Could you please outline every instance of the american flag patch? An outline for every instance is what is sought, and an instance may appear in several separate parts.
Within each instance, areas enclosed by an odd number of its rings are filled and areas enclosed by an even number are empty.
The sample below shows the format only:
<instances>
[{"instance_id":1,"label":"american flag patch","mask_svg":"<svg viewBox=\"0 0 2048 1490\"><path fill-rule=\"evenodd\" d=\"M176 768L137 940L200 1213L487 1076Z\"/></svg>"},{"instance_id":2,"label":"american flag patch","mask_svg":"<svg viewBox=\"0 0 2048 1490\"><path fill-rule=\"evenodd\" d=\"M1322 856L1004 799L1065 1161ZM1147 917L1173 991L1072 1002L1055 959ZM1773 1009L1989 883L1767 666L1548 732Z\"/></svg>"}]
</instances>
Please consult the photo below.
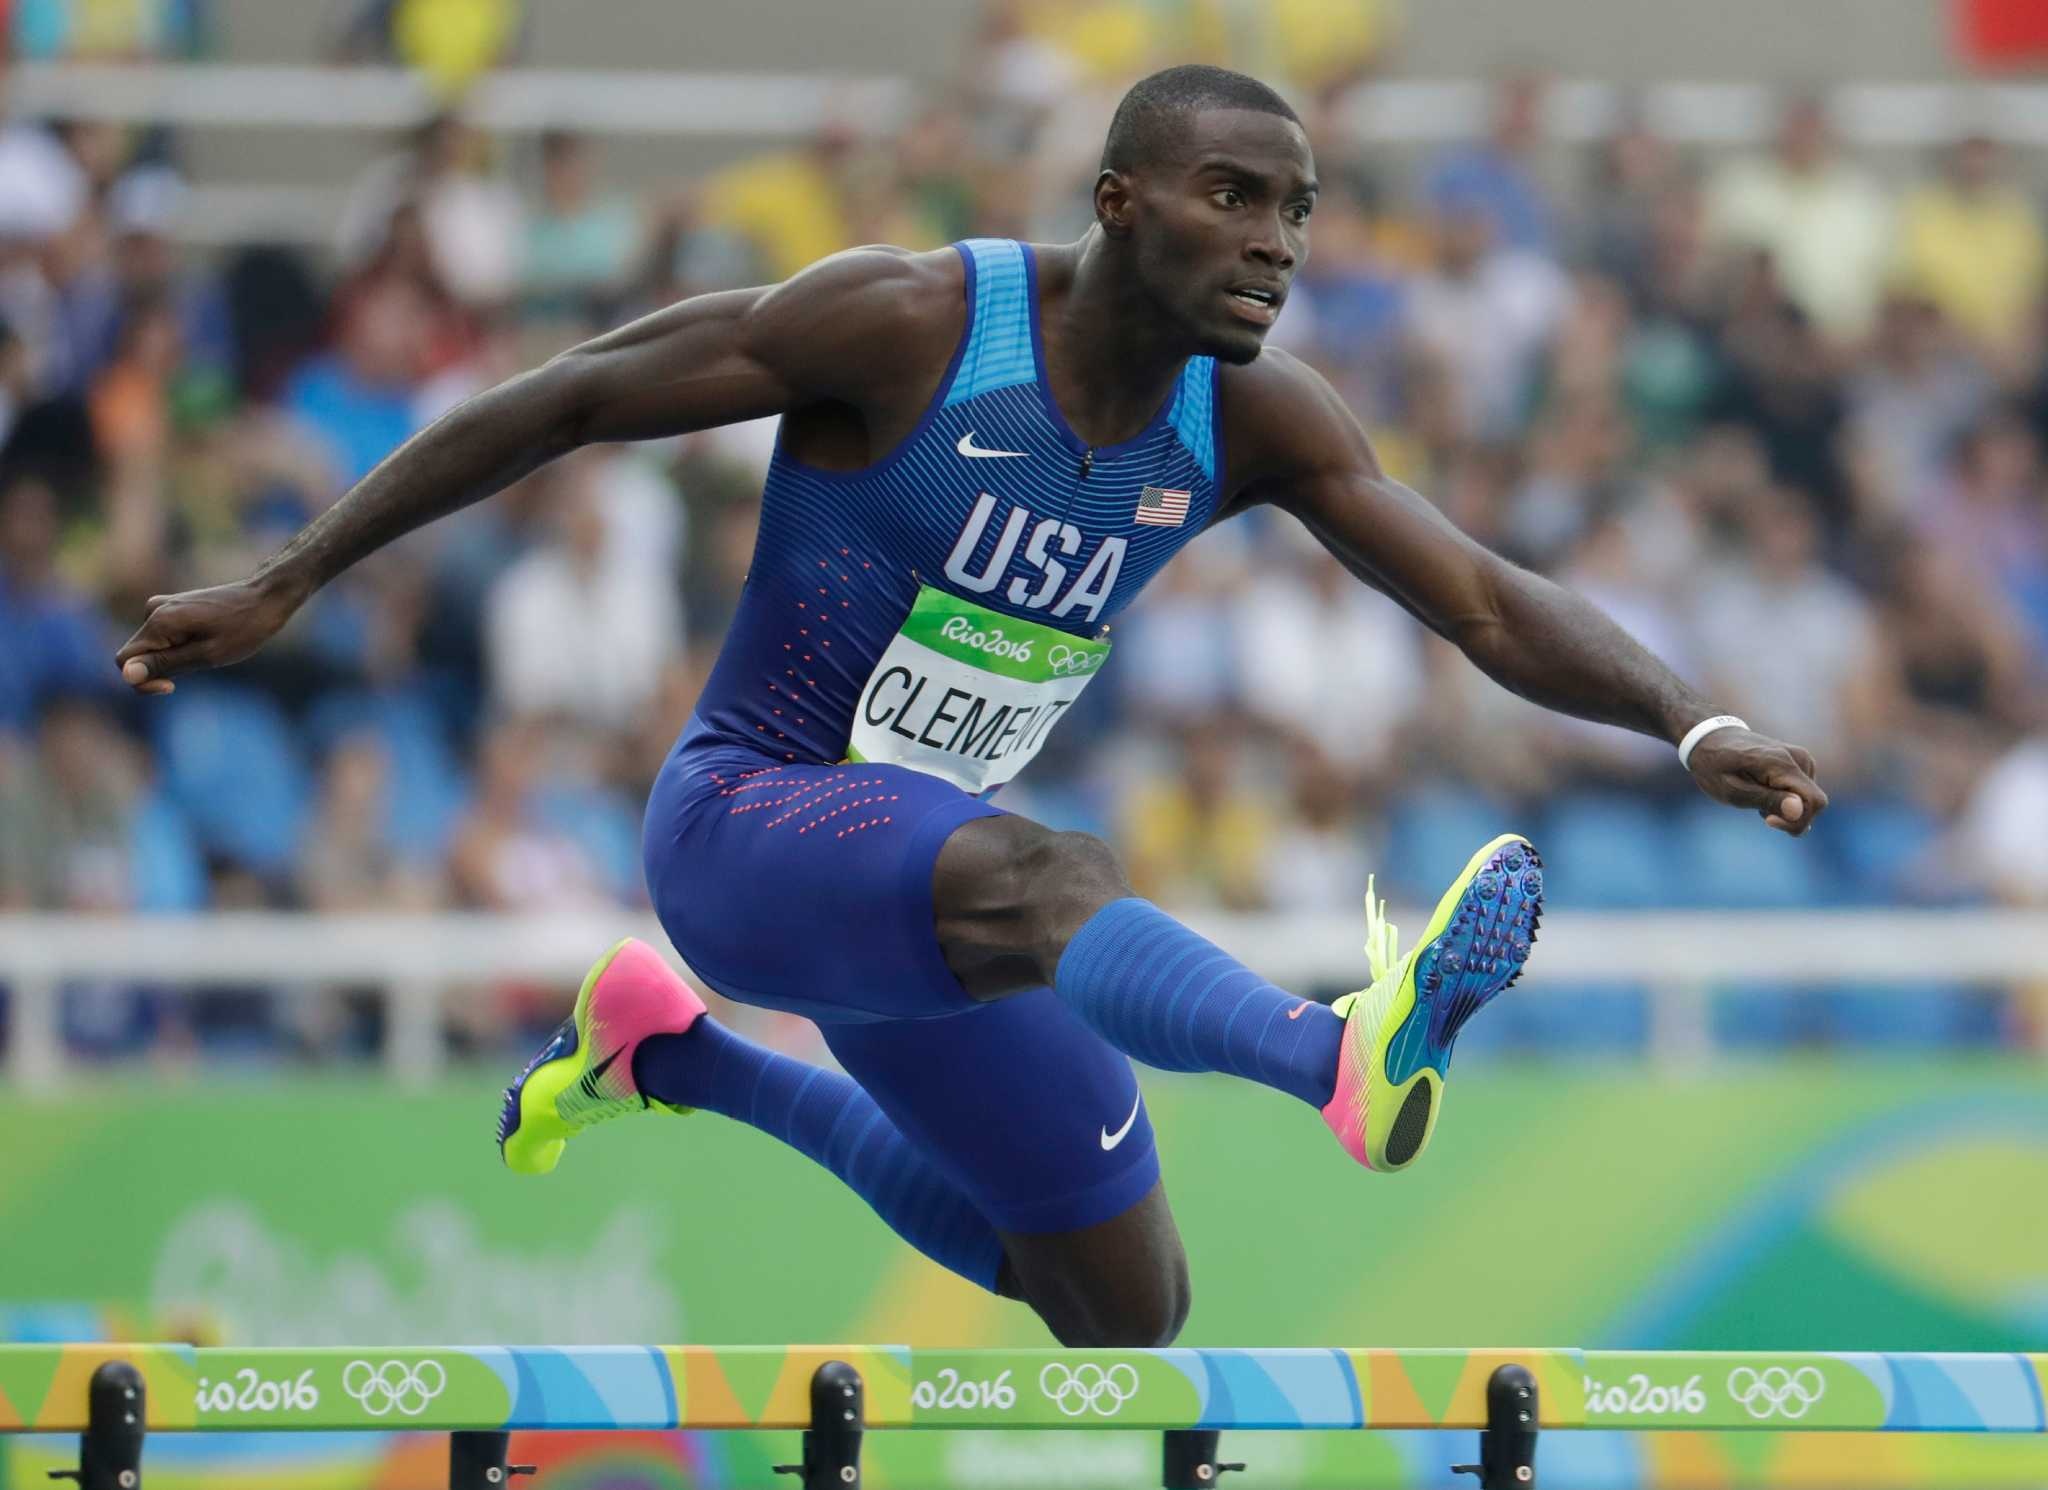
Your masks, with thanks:
<instances>
[{"instance_id":1,"label":"american flag patch","mask_svg":"<svg viewBox=\"0 0 2048 1490\"><path fill-rule=\"evenodd\" d=\"M1138 525L1179 526L1185 521L1190 506L1190 491L1165 489L1147 485L1143 488L1138 498L1134 519Z\"/></svg>"}]
</instances>

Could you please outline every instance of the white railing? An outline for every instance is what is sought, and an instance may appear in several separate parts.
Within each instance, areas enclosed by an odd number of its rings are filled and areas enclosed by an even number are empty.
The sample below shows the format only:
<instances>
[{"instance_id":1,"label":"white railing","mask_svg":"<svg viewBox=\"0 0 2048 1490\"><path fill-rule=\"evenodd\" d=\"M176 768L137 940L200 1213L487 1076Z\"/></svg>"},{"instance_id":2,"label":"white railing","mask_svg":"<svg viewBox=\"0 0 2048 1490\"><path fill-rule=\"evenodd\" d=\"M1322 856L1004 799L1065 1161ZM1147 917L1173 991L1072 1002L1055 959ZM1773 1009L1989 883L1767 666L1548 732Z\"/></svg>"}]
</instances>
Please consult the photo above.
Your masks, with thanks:
<instances>
[{"instance_id":1,"label":"white railing","mask_svg":"<svg viewBox=\"0 0 2048 1490\"><path fill-rule=\"evenodd\" d=\"M486 75L465 101L466 112L485 128L512 132L567 127L625 135L804 137L831 120L884 131L903 121L917 95L911 80L900 76L515 67ZM392 67L183 63L143 64L27 63L11 69L10 100L17 113L208 127L390 129L418 124L443 103L422 74ZM1850 83L1822 91L1835 125L1852 144L1892 148L1930 145L1971 127L2014 145L2048 144L2048 86L2032 83ZM1706 145L1754 143L1770 136L1783 95L1765 84L1669 80L1634 86L1578 78L1560 81L1548 92L1545 123L1554 137L1572 142L1601 138L1627 113L1636 112L1677 143ZM1490 87L1476 79L1394 78L1359 87L1346 99L1353 125L1378 141L1434 142L1476 135L1485 125Z\"/></svg>"},{"instance_id":2,"label":"white railing","mask_svg":"<svg viewBox=\"0 0 2048 1490\"><path fill-rule=\"evenodd\" d=\"M12 994L6 1076L21 1087L46 1088L62 1081L66 1062L57 1018L60 990L68 980L247 983L293 997L340 985L381 988L387 1001L385 1061L392 1076L409 1084L430 1081L443 1061L441 1018L448 989L510 978L575 985L604 946L629 933L667 948L659 926L647 916L307 915L239 913L197 917L0 916L0 981ZM1677 1064L1708 1052L1707 989L1752 980L1775 986L1853 981L1895 987L1903 997L1926 997L1925 985L2023 983L2048 977L2048 912L1859 910L1832 912L1550 913L1523 986L1538 996L1548 987L1613 981L1650 989L1650 1047L1655 1058ZM1189 923L1284 987L1344 987L1363 981L1360 919L1327 915L1191 916ZM1423 915L1394 916L1405 929L1419 929Z\"/></svg>"}]
</instances>

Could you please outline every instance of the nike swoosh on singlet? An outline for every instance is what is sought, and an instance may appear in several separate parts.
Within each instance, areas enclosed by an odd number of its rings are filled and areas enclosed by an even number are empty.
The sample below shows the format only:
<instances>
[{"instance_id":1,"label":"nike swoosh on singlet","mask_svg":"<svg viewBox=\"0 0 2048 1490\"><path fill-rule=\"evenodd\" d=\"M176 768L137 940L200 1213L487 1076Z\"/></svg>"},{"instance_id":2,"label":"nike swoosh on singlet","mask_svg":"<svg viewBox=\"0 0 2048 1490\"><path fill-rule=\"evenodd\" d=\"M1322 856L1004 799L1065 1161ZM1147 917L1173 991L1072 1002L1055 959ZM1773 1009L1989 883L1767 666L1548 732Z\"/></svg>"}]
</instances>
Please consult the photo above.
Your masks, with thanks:
<instances>
[{"instance_id":1,"label":"nike swoosh on singlet","mask_svg":"<svg viewBox=\"0 0 2048 1490\"><path fill-rule=\"evenodd\" d=\"M986 449L974 445L974 431L967 431L956 444L956 452L966 458L989 458L1024 457L1028 453Z\"/></svg>"},{"instance_id":2,"label":"nike swoosh on singlet","mask_svg":"<svg viewBox=\"0 0 2048 1490\"><path fill-rule=\"evenodd\" d=\"M1142 1102L1142 1093L1140 1092L1126 1121L1113 1135L1104 1127L1101 1132L1100 1139L1102 1149L1106 1152L1115 1149L1127 1135L1133 1126Z\"/></svg>"}]
</instances>

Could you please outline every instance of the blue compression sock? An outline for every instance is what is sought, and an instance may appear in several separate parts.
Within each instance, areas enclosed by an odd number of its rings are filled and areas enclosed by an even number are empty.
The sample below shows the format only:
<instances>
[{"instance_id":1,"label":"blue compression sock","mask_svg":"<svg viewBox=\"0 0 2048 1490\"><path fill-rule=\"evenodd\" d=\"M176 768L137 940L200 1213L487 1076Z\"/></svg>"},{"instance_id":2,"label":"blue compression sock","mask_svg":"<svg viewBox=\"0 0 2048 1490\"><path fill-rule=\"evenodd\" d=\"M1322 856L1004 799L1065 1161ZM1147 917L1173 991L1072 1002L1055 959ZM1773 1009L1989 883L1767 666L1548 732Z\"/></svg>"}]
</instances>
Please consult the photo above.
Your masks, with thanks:
<instances>
[{"instance_id":1,"label":"blue compression sock","mask_svg":"<svg viewBox=\"0 0 2048 1490\"><path fill-rule=\"evenodd\" d=\"M1165 1070L1223 1072L1267 1084L1320 1108L1333 1096L1345 1020L1327 1007L1284 992L1142 898L1124 898L1102 907L1070 940L1061 957L1054 986L1056 993L1114 1046L1143 1063Z\"/></svg>"},{"instance_id":2,"label":"blue compression sock","mask_svg":"<svg viewBox=\"0 0 2048 1490\"><path fill-rule=\"evenodd\" d=\"M704 1016L684 1033L650 1036L634 1054L633 1073L640 1091L657 1100L713 1111L747 1124L789 1145L836 1175L866 1201L893 1230L932 1260L994 1293L1005 1250L992 1224L930 1161L905 1139L868 1095L851 1079L755 1045Z\"/></svg>"}]
</instances>

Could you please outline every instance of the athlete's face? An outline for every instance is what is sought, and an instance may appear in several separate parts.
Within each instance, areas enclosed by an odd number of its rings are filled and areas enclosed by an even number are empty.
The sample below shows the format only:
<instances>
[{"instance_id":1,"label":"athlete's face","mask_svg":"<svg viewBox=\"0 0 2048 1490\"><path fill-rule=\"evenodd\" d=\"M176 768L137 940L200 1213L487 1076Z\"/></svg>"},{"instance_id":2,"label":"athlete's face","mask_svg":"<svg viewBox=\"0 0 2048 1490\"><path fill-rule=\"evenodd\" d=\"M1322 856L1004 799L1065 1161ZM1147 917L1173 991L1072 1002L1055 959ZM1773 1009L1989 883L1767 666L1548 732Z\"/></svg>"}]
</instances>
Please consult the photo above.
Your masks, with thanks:
<instances>
[{"instance_id":1,"label":"athlete's face","mask_svg":"<svg viewBox=\"0 0 2048 1490\"><path fill-rule=\"evenodd\" d=\"M1291 120L1254 110L1214 109L1192 115L1180 150L1129 177L1131 236L1142 282L1155 301L1187 330L1201 351L1233 363L1250 362L1258 353L1308 249L1308 223L1317 192L1312 156L1301 128Z\"/></svg>"}]
</instances>

